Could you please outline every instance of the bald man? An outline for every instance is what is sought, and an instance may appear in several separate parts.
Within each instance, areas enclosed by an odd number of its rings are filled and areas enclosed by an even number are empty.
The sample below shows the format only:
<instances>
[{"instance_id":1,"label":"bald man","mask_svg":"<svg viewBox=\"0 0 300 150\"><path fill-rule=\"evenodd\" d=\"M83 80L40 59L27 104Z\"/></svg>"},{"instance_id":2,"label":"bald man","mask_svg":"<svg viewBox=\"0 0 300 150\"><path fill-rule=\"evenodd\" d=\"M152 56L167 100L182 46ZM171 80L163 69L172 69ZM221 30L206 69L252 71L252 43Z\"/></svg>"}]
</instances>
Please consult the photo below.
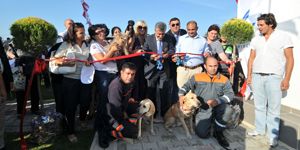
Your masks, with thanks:
<instances>
[{"instance_id":1,"label":"bald man","mask_svg":"<svg viewBox=\"0 0 300 150\"><path fill-rule=\"evenodd\" d=\"M65 31L62 32L58 34L58 37L56 43L64 42L63 41L64 38L67 34L67 32L70 27L74 24L74 21L71 19L69 18L64 21Z\"/></svg>"},{"instance_id":2,"label":"bald man","mask_svg":"<svg viewBox=\"0 0 300 150\"><path fill-rule=\"evenodd\" d=\"M213 136L215 137L220 145L226 149L229 149L229 144L223 134L223 130L227 128L227 122L230 117L224 115L227 110L231 109L229 104L233 98L234 94L230 82L226 76L217 73L218 66L218 62L215 57L208 56L205 60L204 66L206 70L206 72L199 73L190 78L187 83L184 84L182 88L179 89L179 100L182 104L185 94L191 91L196 94L202 105L200 110L196 114L195 120L196 122L196 128L195 130L197 135L201 138L208 138L210 134L210 129L213 123L214 131Z\"/></svg>"}]
</instances>

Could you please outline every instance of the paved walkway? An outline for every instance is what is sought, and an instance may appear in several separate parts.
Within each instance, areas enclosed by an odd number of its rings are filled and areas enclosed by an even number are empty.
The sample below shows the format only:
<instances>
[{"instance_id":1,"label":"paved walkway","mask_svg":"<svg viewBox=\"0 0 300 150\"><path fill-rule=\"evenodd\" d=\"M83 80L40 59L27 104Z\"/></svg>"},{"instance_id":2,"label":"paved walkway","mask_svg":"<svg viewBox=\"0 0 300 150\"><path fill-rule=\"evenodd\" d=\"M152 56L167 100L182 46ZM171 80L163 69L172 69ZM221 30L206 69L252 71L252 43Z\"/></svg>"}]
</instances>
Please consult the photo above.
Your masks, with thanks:
<instances>
[{"instance_id":1,"label":"paved walkway","mask_svg":"<svg viewBox=\"0 0 300 150\"><path fill-rule=\"evenodd\" d=\"M162 124L155 124L154 128L156 135L152 136L149 131L149 126L144 126L142 134L142 140L134 140L130 143L122 141L116 141L111 143L109 150L201 150L220 150L222 149L214 138L201 139L194 135L192 139L187 139L185 135L184 131L182 127L177 127L173 130L173 134L166 131ZM232 149L241 150L268 150L269 148L266 137L250 137L246 135L246 131L251 130L252 127L243 122L237 129L226 130L225 135L230 143ZM16 103L13 101L9 101L7 104L6 119L6 132L19 132L19 120L16 115ZM31 119L34 115L29 112L25 116L24 129L26 131L30 131L30 125ZM91 145L90 150L102 150L98 145L98 139L96 134L92 142L91 140ZM276 150L294 150L283 143L279 142L279 146L273 149ZM54 102L46 102L45 105L45 111L54 110L55 106Z\"/></svg>"}]
</instances>

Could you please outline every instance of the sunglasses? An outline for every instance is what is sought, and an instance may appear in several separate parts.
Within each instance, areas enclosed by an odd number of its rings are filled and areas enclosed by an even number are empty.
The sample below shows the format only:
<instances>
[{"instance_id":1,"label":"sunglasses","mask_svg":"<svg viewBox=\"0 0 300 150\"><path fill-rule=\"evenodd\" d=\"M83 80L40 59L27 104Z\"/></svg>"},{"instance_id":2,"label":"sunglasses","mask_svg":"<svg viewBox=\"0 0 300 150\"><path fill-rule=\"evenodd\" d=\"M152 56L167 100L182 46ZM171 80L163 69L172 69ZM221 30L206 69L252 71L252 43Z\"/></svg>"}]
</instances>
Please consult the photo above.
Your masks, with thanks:
<instances>
[{"instance_id":1,"label":"sunglasses","mask_svg":"<svg viewBox=\"0 0 300 150\"><path fill-rule=\"evenodd\" d=\"M148 27L138 26L138 29L142 29L146 30L147 28Z\"/></svg>"},{"instance_id":2,"label":"sunglasses","mask_svg":"<svg viewBox=\"0 0 300 150\"><path fill-rule=\"evenodd\" d=\"M98 30L95 32L97 36L98 35L101 33L105 33L107 31L105 30Z\"/></svg>"},{"instance_id":3,"label":"sunglasses","mask_svg":"<svg viewBox=\"0 0 300 150\"><path fill-rule=\"evenodd\" d=\"M178 23L170 25L173 27L178 26L180 26L180 24Z\"/></svg>"}]
</instances>

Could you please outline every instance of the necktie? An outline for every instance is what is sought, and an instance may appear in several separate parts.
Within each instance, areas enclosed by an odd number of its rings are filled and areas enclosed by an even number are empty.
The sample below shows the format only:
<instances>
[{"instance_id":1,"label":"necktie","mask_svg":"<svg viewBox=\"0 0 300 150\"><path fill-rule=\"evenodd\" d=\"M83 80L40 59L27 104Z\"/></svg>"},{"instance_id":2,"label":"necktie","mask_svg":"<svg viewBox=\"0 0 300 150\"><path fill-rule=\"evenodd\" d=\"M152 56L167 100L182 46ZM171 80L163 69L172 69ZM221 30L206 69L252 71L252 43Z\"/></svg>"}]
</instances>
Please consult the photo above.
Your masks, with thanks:
<instances>
[{"instance_id":1,"label":"necktie","mask_svg":"<svg viewBox=\"0 0 300 150\"><path fill-rule=\"evenodd\" d=\"M158 70L162 70L163 69L162 60L161 62L162 58L162 41L159 41L158 39L157 44L157 52L160 56L160 58L161 59L157 60L157 68Z\"/></svg>"}]
</instances>

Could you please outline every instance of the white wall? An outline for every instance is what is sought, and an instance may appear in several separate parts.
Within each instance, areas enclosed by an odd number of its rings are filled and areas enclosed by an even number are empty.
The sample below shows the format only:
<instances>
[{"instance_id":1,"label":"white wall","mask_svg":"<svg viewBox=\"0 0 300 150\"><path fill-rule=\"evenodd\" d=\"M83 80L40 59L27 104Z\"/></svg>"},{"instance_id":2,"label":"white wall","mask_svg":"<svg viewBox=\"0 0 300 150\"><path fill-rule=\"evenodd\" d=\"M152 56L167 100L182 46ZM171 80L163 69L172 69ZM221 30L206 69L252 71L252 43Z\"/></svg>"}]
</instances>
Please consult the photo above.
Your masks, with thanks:
<instances>
[{"instance_id":1,"label":"white wall","mask_svg":"<svg viewBox=\"0 0 300 150\"><path fill-rule=\"evenodd\" d=\"M255 18L259 14L263 13L267 13L269 11L274 14L277 21L278 25L276 29L283 31L289 34L292 38L294 46L294 56L295 64L290 83L290 87L282 101L282 104L296 109L300 110L300 51L299 53L300 48L300 0L243 0L238 0L238 18L243 18L248 10L250 10L249 16L246 20L252 23L257 20Z\"/></svg>"}]
</instances>

